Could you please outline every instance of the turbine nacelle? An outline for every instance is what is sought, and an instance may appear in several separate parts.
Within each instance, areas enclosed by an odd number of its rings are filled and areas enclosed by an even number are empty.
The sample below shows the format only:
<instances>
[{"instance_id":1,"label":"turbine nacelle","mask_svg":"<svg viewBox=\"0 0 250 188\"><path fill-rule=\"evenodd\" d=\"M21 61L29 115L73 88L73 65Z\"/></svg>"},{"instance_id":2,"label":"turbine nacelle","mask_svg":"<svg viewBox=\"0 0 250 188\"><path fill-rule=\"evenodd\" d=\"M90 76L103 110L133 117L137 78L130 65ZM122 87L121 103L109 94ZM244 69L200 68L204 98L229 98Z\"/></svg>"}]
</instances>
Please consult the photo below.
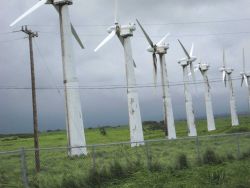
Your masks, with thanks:
<instances>
[{"instance_id":1,"label":"turbine nacelle","mask_svg":"<svg viewBox=\"0 0 250 188\"><path fill-rule=\"evenodd\" d=\"M210 66L208 64L204 63L200 64L199 65L199 69L202 71L207 71L208 70Z\"/></svg>"},{"instance_id":2,"label":"turbine nacelle","mask_svg":"<svg viewBox=\"0 0 250 188\"><path fill-rule=\"evenodd\" d=\"M161 45L156 45L153 47L149 46L147 49L147 51L151 53L162 54L166 54L168 49L169 49L169 45L167 44L168 45L164 44L163 44Z\"/></svg>"},{"instance_id":3,"label":"turbine nacelle","mask_svg":"<svg viewBox=\"0 0 250 188\"><path fill-rule=\"evenodd\" d=\"M120 35L124 37L131 36L133 36L133 31L137 30L136 29L136 25L133 23L129 23L128 25L124 25L120 27Z\"/></svg>"},{"instance_id":4,"label":"turbine nacelle","mask_svg":"<svg viewBox=\"0 0 250 188\"><path fill-rule=\"evenodd\" d=\"M227 68L223 67L219 69L221 72L226 72L224 73L231 74L232 73L234 69L230 68Z\"/></svg>"},{"instance_id":5,"label":"turbine nacelle","mask_svg":"<svg viewBox=\"0 0 250 188\"><path fill-rule=\"evenodd\" d=\"M178 61L179 64L184 65L188 65L192 63L198 59L195 57L191 57L189 58L183 58Z\"/></svg>"},{"instance_id":6,"label":"turbine nacelle","mask_svg":"<svg viewBox=\"0 0 250 188\"><path fill-rule=\"evenodd\" d=\"M46 0L48 1L44 4L51 4L56 5L65 4L72 5L73 4L73 0Z\"/></svg>"},{"instance_id":7,"label":"turbine nacelle","mask_svg":"<svg viewBox=\"0 0 250 188\"><path fill-rule=\"evenodd\" d=\"M47 4L51 4L58 5L63 4L72 5L73 4L73 0L48 0L47 3Z\"/></svg>"}]
</instances>

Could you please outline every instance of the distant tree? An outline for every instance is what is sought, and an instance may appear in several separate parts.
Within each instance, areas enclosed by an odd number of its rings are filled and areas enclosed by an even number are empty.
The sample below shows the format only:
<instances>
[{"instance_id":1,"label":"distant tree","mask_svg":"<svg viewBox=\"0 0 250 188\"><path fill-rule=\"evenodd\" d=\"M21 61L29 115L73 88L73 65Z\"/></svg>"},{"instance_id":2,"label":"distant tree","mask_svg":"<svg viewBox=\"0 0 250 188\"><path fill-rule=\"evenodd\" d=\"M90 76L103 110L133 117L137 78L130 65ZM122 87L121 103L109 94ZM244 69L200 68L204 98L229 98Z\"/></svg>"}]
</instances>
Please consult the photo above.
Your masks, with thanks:
<instances>
[{"instance_id":1,"label":"distant tree","mask_svg":"<svg viewBox=\"0 0 250 188\"><path fill-rule=\"evenodd\" d=\"M106 135L107 135L106 129L104 127L100 127L99 130L101 135L105 136Z\"/></svg>"}]
</instances>

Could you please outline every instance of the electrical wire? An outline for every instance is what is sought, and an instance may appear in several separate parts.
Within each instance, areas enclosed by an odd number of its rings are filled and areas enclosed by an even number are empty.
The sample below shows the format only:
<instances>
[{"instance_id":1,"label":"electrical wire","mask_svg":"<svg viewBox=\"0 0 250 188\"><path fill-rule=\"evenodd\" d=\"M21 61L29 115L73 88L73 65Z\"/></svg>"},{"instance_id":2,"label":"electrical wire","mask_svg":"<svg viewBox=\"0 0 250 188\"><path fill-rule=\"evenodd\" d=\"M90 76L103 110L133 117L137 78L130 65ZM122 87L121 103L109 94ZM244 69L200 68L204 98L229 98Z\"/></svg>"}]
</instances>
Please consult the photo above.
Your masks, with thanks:
<instances>
[{"instance_id":1,"label":"electrical wire","mask_svg":"<svg viewBox=\"0 0 250 188\"><path fill-rule=\"evenodd\" d=\"M36 48L39 55L43 61L43 63L45 66L48 72L51 76L52 80L53 83L54 81L54 84L57 89L57 90L58 93L61 97L62 95L59 88L58 88L55 80L53 75L48 66L48 64L45 58L42 54L36 42L36 40L34 40L34 43Z\"/></svg>"},{"instance_id":2,"label":"electrical wire","mask_svg":"<svg viewBox=\"0 0 250 188\"><path fill-rule=\"evenodd\" d=\"M4 43L16 41L25 39L27 37L24 37L20 38L12 39L0 41L0 43Z\"/></svg>"},{"instance_id":3,"label":"electrical wire","mask_svg":"<svg viewBox=\"0 0 250 188\"><path fill-rule=\"evenodd\" d=\"M250 31L242 31L238 32L229 32L213 33L205 33L189 34L172 35L169 36L169 38L186 37L196 37L213 36L217 36L222 35L224 37L226 35L235 35L250 34ZM77 33L82 36L95 37L104 37L107 35L101 34L89 34ZM60 34L56 32L40 31L39 32L39 33L43 34L47 34L58 35ZM155 38L159 38L163 36L161 35L152 35L151 37ZM145 37L141 35L139 36L134 36L134 38L143 38Z\"/></svg>"},{"instance_id":4,"label":"electrical wire","mask_svg":"<svg viewBox=\"0 0 250 188\"><path fill-rule=\"evenodd\" d=\"M250 21L250 18L240 18L236 19L226 19L216 20L198 21L181 22L177 22L159 23L145 23L142 25L149 26L162 26L173 25L177 25L198 24L202 24L219 23L236 22L243 22ZM76 24L75 27L108 27L111 25L109 24ZM55 27L59 25L38 25L32 24L27 26L42 27Z\"/></svg>"},{"instance_id":5,"label":"electrical wire","mask_svg":"<svg viewBox=\"0 0 250 188\"><path fill-rule=\"evenodd\" d=\"M70 87L66 87L69 89L91 90L108 90L121 89L136 88L140 89L141 88L148 88L161 87L164 85L160 84L155 85L153 84L149 84L141 85L137 84L133 86L118 85L114 85L98 86L88 86ZM171 87L182 86L185 84L192 85L196 85L204 83L207 83L202 80L200 80L198 81L177 82L172 82L167 85L167 86ZM30 87L26 87L8 86L0 86L0 90L29 90L32 88ZM58 87L38 87L35 89L42 90L53 90L64 89L64 86L60 86ZM210 78L209 83L222 83L222 80L216 79L211 79ZM241 77L234 77L236 78L232 78L232 80L241 80Z\"/></svg>"}]
</instances>

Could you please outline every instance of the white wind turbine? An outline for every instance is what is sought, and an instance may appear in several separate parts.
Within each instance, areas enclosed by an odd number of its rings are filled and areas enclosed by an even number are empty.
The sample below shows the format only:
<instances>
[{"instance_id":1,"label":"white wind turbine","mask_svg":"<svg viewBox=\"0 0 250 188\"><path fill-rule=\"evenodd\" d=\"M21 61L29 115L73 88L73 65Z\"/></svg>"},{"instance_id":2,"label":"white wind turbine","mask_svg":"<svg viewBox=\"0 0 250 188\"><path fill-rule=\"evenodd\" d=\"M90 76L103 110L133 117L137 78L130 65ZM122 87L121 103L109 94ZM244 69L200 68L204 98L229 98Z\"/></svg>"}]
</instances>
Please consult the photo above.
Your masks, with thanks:
<instances>
[{"instance_id":1,"label":"white wind turbine","mask_svg":"<svg viewBox=\"0 0 250 188\"><path fill-rule=\"evenodd\" d=\"M250 80L250 73L248 72L246 72L245 63L245 57L244 48L243 51L243 72L240 73L242 78L241 81L241 85L242 87L244 81L245 83L245 84L248 89L248 98L249 108L250 106L250 86L249 88Z\"/></svg>"},{"instance_id":2,"label":"white wind turbine","mask_svg":"<svg viewBox=\"0 0 250 188\"><path fill-rule=\"evenodd\" d=\"M201 73L204 81L205 93L205 101L206 109L207 121L207 125L208 131L211 131L216 129L215 127L215 123L213 110L211 97L211 93L210 89L211 89L209 82L207 73L209 69L210 66L208 64L204 63L198 63L195 69L194 68L194 72L200 70Z\"/></svg>"},{"instance_id":3,"label":"white wind turbine","mask_svg":"<svg viewBox=\"0 0 250 188\"><path fill-rule=\"evenodd\" d=\"M131 23L128 25L121 25L117 22L116 15L115 16L115 24L109 28L108 29L108 33L110 33L97 47L94 51L96 52L104 45L116 35L120 41L124 49L125 63L127 86L128 109L129 119L130 135L131 147L142 145L144 144L144 138L143 133L141 116L139 102L138 95L136 87L136 81L134 69L135 65L132 54L131 40L130 40L133 35L133 31L137 30L136 29L135 24ZM115 9L115 15L116 13L116 7Z\"/></svg>"},{"instance_id":4,"label":"white wind turbine","mask_svg":"<svg viewBox=\"0 0 250 188\"><path fill-rule=\"evenodd\" d=\"M72 5L72 0L42 0L37 3L30 9L9 25L13 26L17 23L36 10L42 6L46 4L51 4L56 9L59 14L60 22L61 44L62 52L62 56L63 72L65 92L66 110L66 123L68 142L69 149L68 154L71 156L78 155L87 154L86 144L83 124L80 97L78 80L76 75L75 58L72 43L72 33L82 49L84 47L80 39L71 23L69 13L69 5Z\"/></svg>"},{"instance_id":5,"label":"white wind turbine","mask_svg":"<svg viewBox=\"0 0 250 188\"><path fill-rule=\"evenodd\" d=\"M222 78L226 88L227 84L227 81L229 85L230 99L230 104L231 118L232 126L238 126L239 124L239 122L236 109L235 95L234 93L232 79L231 75L233 71L233 69L232 68L228 68L226 67L225 52L223 48L223 66L220 70L222 73Z\"/></svg>"},{"instance_id":6,"label":"white wind turbine","mask_svg":"<svg viewBox=\"0 0 250 188\"><path fill-rule=\"evenodd\" d=\"M195 122L194 111L192 102L192 98L191 94L189 90L188 77L188 66L190 67L193 78L195 78L194 75L193 62L196 61L197 58L193 56L193 43L189 54L181 42L178 40L183 50L187 57L186 58L182 58L178 63L182 66L183 70L184 91L185 95L185 102L187 119L188 129L188 135L191 136L197 136L197 134Z\"/></svg>"},{"instance_id":7,"label":"white wind turbine","mask_svg":"<svg viewBox=\"0 0 250 188\"><path fill-rule=\"evenodd\" d=\"M137 21L147 40L150 45L150 47L146 50L152 53L155 78L157 74L157 59L156 54L160 55L159 56L161 68L161 77L162 85L163 97L164 117L164 122L166 126L166 128L168 139L175 139L176 137L176 133L174 119L173 111L172 107L172 103L169 91L169 83L167 73L165 57L169 48L169 46L165 44L165 41L169 34L165 35L158 43L154 44L142 26L138 20Z\"/></svg>"}]
</instances>

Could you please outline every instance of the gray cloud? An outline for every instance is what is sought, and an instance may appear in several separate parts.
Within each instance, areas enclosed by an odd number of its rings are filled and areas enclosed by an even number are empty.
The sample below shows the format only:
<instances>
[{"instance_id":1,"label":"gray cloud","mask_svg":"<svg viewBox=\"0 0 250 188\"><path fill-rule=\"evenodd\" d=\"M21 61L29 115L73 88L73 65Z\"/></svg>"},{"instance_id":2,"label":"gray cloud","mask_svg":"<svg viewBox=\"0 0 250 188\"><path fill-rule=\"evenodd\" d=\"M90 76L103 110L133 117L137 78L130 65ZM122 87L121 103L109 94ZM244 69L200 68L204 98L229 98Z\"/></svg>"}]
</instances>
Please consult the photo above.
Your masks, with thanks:
<instances>
[{"instance_id":1,"label":"gray cloud","mask_svg":"<svg viewBox=\"0 0 250 188\"><path fill-rule=\"evenodd\" d=\"M182 82L182 69L177 63L178 59L185 57L177 41L177 37L181 39L188 49L193 41L195 45L195 55L204 62L208 62L212 66L208 77L218 79L222 76L218 69L222 62L222 48L226 49L228 65L235 69L233 76L239 76L242 60L241 53L243 46L246 50L246 58L250 60L249 51L249 34L194 36L185 36L191 34L201 34L243 32L249 32L249 20L208 23L160 25L168 23L198 22L216 20L228 20L244 18L250 18L248 8L250 3L246 0L234 1L214 1L180 0L176 1L158 0L129 0L123 1L119 0L119 8L118 15L119 21L123 24L134 22L136 17L140 20L152 38L156 42L169 31L172 35L168 40L170 47L166 58L170 82ZM111 41L96 54L92 51L107 34L106 28L114 22L114 2L110 0L94 0L90 1L76 0L70 10L72 22L75 26L86 46L86 50L81 50L75 41L74 45L79 81L81 86L126 85L124 60L122 46L116 38ZM36 65L36 78L38 87L49 87L62 86L62 72L58 17L57 13L52 7L47 5L38 10L19 24L29 24L31 29L39 31L39 37L35 39L34 49ZM108 124L124 124L128 123L127 110L126 88L115 90L81 90L82 107L84 114L84 123L86 127ZM0 86L12 86L25 87L30 86L29 56L27 39L16 40L7 42L1 42L26 37L23 33L0 34ZM29 90L0 90L0 120L0 133L32 131L32 119L31 98ZM41 130L65 127L64 116L64 105L63 90L60 95L56 90L38 90L39 124ZM153 83L151 56L146 50L148 45L138 27L132 40L134 58L138 67L136 71L137 84L143 84ZM139 90L140 103L143 120L162 120L161 88L144 88ZM34 4L37 0L28 0L22 1L11 0L3 2L0 13L1 33L21 29L17 26L13 29L8 26L13 20ZM212 83L212 90L215 114L219 115L229 113L228 91L221 83ZM183 86L173 86L171 90L174 108L174 114L176 118L185 118ZM192 91L196 115L200 117L205 116L203 85L197 85L196 89L192 85ZM246 87L240 88L240 81L234 81L236 93L238 111L242 113L248 111ZM196 79L201 79L199 72Z\"/></svg>"}]
</instances>

